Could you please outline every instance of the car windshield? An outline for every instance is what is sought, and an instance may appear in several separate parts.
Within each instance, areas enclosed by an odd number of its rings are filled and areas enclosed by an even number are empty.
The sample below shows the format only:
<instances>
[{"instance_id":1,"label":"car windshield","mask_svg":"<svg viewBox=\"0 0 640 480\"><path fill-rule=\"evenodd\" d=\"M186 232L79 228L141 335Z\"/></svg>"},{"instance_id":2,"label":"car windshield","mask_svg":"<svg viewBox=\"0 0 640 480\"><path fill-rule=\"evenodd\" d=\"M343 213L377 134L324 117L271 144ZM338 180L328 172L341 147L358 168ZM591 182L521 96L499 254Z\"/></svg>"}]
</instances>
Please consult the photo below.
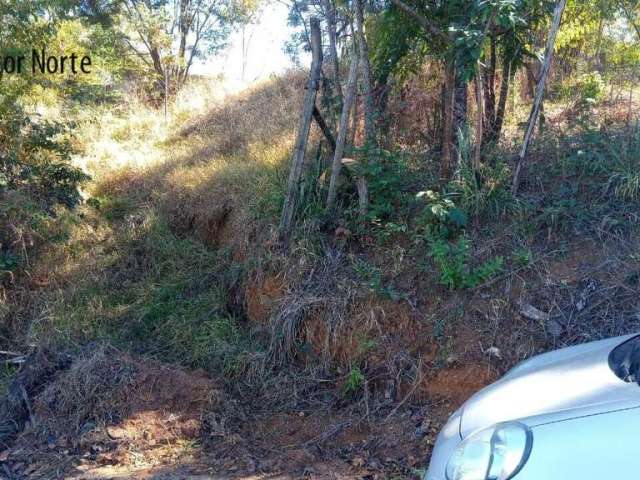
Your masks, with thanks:
<instances>
[{"instance_id":1,"label":"car windshield","mask_svg":"<svg viewBox=\"0 0 640 480\"><path fill-rule=\"evenodd\" d=\"M612 350L609 356L609 365L611 369L618 377L626 382L630 382L640 383L640 334L626 341Z\"/></svg>"}]
</instances>

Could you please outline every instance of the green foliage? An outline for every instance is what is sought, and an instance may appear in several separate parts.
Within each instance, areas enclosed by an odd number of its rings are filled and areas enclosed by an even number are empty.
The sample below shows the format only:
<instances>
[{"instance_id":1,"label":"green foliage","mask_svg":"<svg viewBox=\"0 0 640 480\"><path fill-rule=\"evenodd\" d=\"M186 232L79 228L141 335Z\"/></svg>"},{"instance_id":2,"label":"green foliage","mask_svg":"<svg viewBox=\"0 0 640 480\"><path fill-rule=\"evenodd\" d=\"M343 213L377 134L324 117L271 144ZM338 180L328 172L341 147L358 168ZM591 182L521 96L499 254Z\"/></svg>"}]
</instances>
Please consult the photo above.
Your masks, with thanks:
<instances>
[{"instance_id":1,"label":"green foliage","mask_svg":"<svg viewBox=\"0 0 640 480\"><path fill-rule=\"evenodd\" d=\"M68 126L59 122L42 120L34 121L19 112L9 113L0 120L0 140L4 148L0 153L0 192L10 190L27 190L47 208L57 203L70 207L77 205L81 199L78 190L81 183L90 178L71 164L72 151L68 137Z\"/></svg>"},{"instance_id":2,"label":"green foliage","mask_svg":"<svg viewBox=\"0 0 640 480\"><path fill-rule=\"evenodd\" d=\"M484 153L488 158L478 166L474 167L472 158L474 147L468 129L458 133L458 141L460 156L459 166L454 177L447 186L450 197L455 199L461 209L477 217L485 215L501 216L513 210L516 205L510 191L511 173L510 169L504 160L504 151L491 151Z\"/></svg>"},{"instance_id":3,"label":"green foliage","mask_svg":"<svg viewBox=\"0 0 640 480\"><path fill-rule=\"evenodd\" d=\"M526 248L519 248L513 252L512 257L513 262L520 268L528 268L532 264L533 260L533 254L530 249Z\"/></svg>"},{"instance_id":4,"label":"green foliage","mask_svg":"<svg viewBox=\"0 0 640 480\"><path fill-rule=\"evenodd\" d=\"M403 210L407 205L409 198L406 193L408 184L409 174L406 161L402 154L381 149L364 149L357 153L365 157L364 175L367 180L369 191L370 203L367 215L367 220L372 223L380 223L394 217L396 213ZM370 157L374 161L367 161Z\"/></svg>"},{"instance_id":5,"label":"green foliage","mask_svg":"<svg viewBox=\"0 0 640 480\"><path fill-rule=\"evenodd\" d=\"M244 367L243 358L251 346L248 336L241 329L237 318L229 311L230 293L243 271L243 265L233 262L228 251L213 252L194 240L175 236L165 223L154 216L143 221L139 227L128 229L113 247L113 254L104 253L96 259L95 275L85 272L82 279L76 279L77 287L67 290L64 297L57 297L51 301L52 312L46 324L39 324L34 333L37 339L56 331L56 341L81 343L101 338L127 349L143 353L151 353L165 360L191 367L222 371L229 374L236 374Z\"/></svg>"},{"instance_id":6,"label":"green foliage","mask_svg":"<svg viewBox=\"0 0 640 480\"><path fill-rule=\"evenodd\" d=\"M342 391L345 396L352 396L356 394L361 391L365 383L366 379L360 368L356 366L351 368L351 369L347 375L346 380L343 386Z\"/></svg>"},{"instance_id":7,"label":"green foliage","mask_svg":"<svg viewBox=\"0 0 640 480\"><path fill-rule=\"evenodd\" d=\"M354 269L360 278L364 281L366 286L372 293L381 298L386 298L396 302L405 296L400 292L398 292L391 282L385 283L380 269L364 261L359 260L354 264Z\"/></svg>"},{"instance_id":8,"label":"green foliage","mask_svg":"<svg viewBox=\"0 0 640 480\"><path fill-rule=\"evenodd\" d=\"M582 75L577 83L580 99L583 102L590 103L594 103L601 99L604 93L605 85L601 75L598 71L587 73Z\"/></svg>"},{"instance_id":9,"label":"green foliage","mask_svg":"<svg viewBox=\"0 0 640 480\"><path fill-rule=\"evenodd\" d=\"M426 239L434 235L443 238L448 238L460 231L466 226L468 221L466 213L457 207L451 198L434 191L429 191L417 193L417 199L426 204L417 218L416 221L417 238Z\"/></svg>"},{"instance_id":10,"label":"green foliage","mask_svg":"<svg viewBox=\"0 0 640 480\"><path fill-rule=\"evenodd\" d=\"M26 265L30 256L42 245L60 242L67 237L69 216L65 210L77 206L81 201L79 186L90 178L71 163L72 148L69 138L69 127L63 123L38 119L32 120L13 102L13 110L9 105L0 118L0 272L16 272Z\"/></svg>"},{"instance_id":11,"label":"green foliage","mask_svg":"<svg viewBox=\"0 0 640 480\"><path fill-rule=\"evenodd\" d=\"M494 276L502 271L504 261L502 257L493 258L478 266L471 266L470 241L464 237L460 237L457 242L449 242L440 238L433 238L429 243L429 252L440 272L440 284L447 286L450 290L459 289L467 289L474 288L484 283Z\"/></svg>"},{"instance_id":12,"label":"green foliage","mask_svg":"<svg viewBox=\"0 0 640 480\"><path fill-rule=\"evenodd\" d=\"M617 197L623 200L634 201L640 200L640 125L636 125L634 130L629 137L628 141L618 144L619 148L613 150L615 153L613 170L610 175L608 183L609 188L613 187L614 192Z\"/></svg>"}]
</instances>

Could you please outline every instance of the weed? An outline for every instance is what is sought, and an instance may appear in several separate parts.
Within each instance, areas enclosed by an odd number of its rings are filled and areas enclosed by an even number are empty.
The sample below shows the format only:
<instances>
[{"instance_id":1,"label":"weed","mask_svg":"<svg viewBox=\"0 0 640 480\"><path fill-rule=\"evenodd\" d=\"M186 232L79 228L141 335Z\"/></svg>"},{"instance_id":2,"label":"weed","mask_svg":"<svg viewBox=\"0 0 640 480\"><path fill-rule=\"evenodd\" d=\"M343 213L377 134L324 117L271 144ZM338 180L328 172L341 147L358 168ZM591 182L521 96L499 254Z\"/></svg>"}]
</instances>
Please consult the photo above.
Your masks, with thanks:
<instances>
[{"instance_id":1,"label":"weed","mask_svg":"<svg viewBox=\"0 0 640 480\"><path fill-rule=\"evenodd\" d=\"M417 241L428 239L434 235L441 238L448 238L456 234L467 225L467 216L461 209L457 208L454 202L447 196L430 190L416 194L417 200L426 204L416 220L416 231L413 239Z\"/></svg>"},{"instance_id":2,"label":"weed","mask_svg":"<svg viewBox=\"0 0 640 480\"><path fill-rule=\"evenodd\" d=\"M497 257L487 261L479 266L473 267L470 264L470 241L464 237L460 237L456 243L448 242L439 238L432 239L429 243L430 254L440 271L440 283L452 290L457 289L475 288L488 280L502 270L504 262L503 257Z\"/></svg>"},{"instance_id":3,"label":"weed","mask_svg":"<svg viewBox=\"0 0 640 480\"><path fill-rule=\"evenodd\" d=\"M368 289L378 297L389 299L393 301L397 301L405 297L403 293L396 290L390 281L386 285L382 277L382 273L380 269L364 261L360 260L354 264L354 269L359 276L365 283Z\"/></svg>"},{"instance_id":4,"label":"weed","mask_svg":"<svg viewBox=\"0 0 640 480\"><path fill-rule=\"evenodd\" d=\"M343 386L342 391L344 396L350 397L356 394L362 390L364 383L366 379L360 368L356 366L351 368L351 369L347 375L346 380Z\"/></svg>"},{"instance_id":5,"label":"weed","mask_svg":"<svg viewBox=\"0 0 640 480\"><path fill-rule=\"evenodd\" d=\"M388 224L399 225L403 223L400 219L404 216L411 201L411 197L408 193L411 178L408 167L408 159L402 153L378 149L364 148L355 150L355 155L361 159L355 174L362 175L366 178L369 192L369 204L365 224L372 225L378 231L382 230L380 234L383 238L388 235L384 232ZM350 206L345 213L352 227L357 230L361 223L357 206L357 200L354 193L351 198Z\"/></svg>"},{"instance_id":6,"label":"weed","mask_svg":"<svg viewBox=\"0 0 640 480\"><path fill-rule=\"evenodd\" d=\"M456 177L447 187L462 209L477 217L485 215L501 216L514 211L516 207L516 203L510 192L509 184L511 177L510 169L503 161L499 161L494 165L490 162L483 163L477 170L473 168L467 163L463 163L457 173Z\"/></svg>"},{"instance_id":7,"label":"weed","mask_svg":"<svg viewBox=\"0 0 640 480\"><path fill-rule=\"evenodd\" d=\"M513 252L512 256L512 260L518 267L523 268L528 268L532 264L533 260L533 255L530 249L522 247Z\"/></svg>"}]
</instances>

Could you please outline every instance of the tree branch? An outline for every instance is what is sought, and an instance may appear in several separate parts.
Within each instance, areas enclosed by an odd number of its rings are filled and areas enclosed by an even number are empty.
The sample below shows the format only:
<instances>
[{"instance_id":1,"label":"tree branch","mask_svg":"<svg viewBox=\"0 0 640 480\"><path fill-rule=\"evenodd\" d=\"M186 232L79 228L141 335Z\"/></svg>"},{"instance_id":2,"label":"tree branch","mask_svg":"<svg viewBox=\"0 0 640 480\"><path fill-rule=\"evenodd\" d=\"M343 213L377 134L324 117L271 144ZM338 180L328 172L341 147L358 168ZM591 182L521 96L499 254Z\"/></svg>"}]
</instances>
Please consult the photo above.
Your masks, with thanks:
<instances>
[{"instance_id":1,"label":"tree branch","mask_svg":"<svg viewBox=\"0 0 640 480\"><path fill-rule=\"evenodd\" d=\"M391 0L395 5L407 14L415 19L420 26L426 31L432 35L436 37L441 38L445 36L445 32L428 20L425 16L421 14L416 10L401 0Z\"/></svg>"}]
</instances>

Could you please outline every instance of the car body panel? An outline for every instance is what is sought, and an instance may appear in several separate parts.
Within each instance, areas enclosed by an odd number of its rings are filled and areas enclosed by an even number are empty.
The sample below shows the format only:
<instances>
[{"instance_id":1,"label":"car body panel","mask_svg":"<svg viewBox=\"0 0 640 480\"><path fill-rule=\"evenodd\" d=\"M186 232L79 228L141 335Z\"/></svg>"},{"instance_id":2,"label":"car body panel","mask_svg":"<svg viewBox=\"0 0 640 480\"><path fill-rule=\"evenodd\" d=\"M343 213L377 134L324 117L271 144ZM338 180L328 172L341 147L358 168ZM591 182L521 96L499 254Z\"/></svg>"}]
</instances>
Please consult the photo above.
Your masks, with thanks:
<instances>
[{"instance_id":1,"label":"car body panel","mask_svg":"<svg viewBox=\"0 0 640 480\"><path fill-rule=\"evenodd\" d=\"M640 407L594 415L540 425L532 429L534 444L528 461L513 480L593 480L612 479L621 480L638 478L638 459L640 455L640 443L636 440L640 429Z\"/></svg>"},{"instance_id":2,"label":"car body panel","mask_svg":"<svg viewBox=\"0 0 640 480\"><path fill-rule=\"evenodd\" d=\"M463 437L472 432L500 422L560 412L564 412L565 417L574 416L572 410L593 406L599 411L607 410L606 404L614 404L620 401L640 399L640 391L637 385L627 383L619 379L609 368L608 357L611 350L616 346L625 341L628 337L621 337L564 349L541 355L519 365L497 382L482 390L470 398L464 405L461 427L461 433Z\"/></svg>"},{"instance_id":3,"label":"car body panel","mask_svg":"<svg viewBox=\"0 0 640 480\"><path fill-rule=\"evenodd\" d=\"M627 421L634 424L628 430L621 429L625 434L640 427L640 389L637 384L623 382L611 371L608 361L611 350L636 335L629 335L566 348L537 356L518 365L498 381L475 394L451 417L438 437L425 480L445 480L446 463L462 439L475 432L502 422L516 420L529 426L535 435L532 453L536 463L544 464L542 448L564 450L565 441L561 432L574 428L566 422L575 422L576 428L584 435L579 442L574 433L568 435L567 440L575 444L566 450L568 455L575 455L592 447L594 456L598 446L607 445L600 440L600 433L585 434L592 420L594 429L598 431L607 424L606 416L611 413L613 423ZM513 480L534 478L557 479L578 478L582 479L625 478L612 476L582 476L542 475L537 471L543 467L532 467L525 478L526 467ZM589 446L587 437L592 435L593 446ZM453 435L457 427L459 434ZM620 446L612 440L612 445ZM601 437L606 439L608 434Z\"/></svg>"}]
</instances>

